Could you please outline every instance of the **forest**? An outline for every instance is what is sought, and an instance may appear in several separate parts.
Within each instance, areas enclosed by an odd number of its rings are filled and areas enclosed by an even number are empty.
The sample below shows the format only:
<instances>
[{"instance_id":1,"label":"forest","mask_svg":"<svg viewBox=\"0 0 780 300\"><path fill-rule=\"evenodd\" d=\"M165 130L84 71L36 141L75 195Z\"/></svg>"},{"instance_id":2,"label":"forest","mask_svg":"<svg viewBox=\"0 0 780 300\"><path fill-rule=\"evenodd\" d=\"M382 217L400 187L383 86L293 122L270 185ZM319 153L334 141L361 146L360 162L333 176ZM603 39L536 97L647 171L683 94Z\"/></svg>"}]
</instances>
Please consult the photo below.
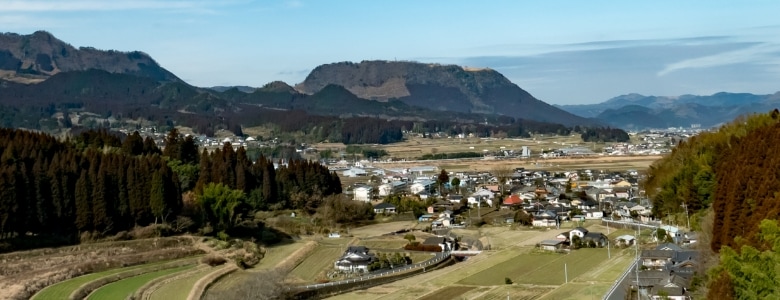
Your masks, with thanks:
<instances>
[{"instance_id":1,"label":"forest","mask_svg":"<svg viewBox=\"0 0 780 300\"><path fill-rule=\"evenodd\" d=\"M780 111L775 110L769 113L753 115L741 118L720 128L717 132L702 133L686 141L681 141L670 155L652 165L645 186L653 202L653 214L659 218L688 209L693 216L691 222L694 228L704 232L707 250L719 254L719 263L706 274L709 290L708 299L773 299L780 296L776 271L765 266L776 266L780 260L777 252L780 248L780 231L777 223L780 218L780 199L777 192L780 187L780 145Z\"/></svg>"},{"instance_id":2,"label":"forest","mask_svg":"<svg viewBox=\"0 0 780 300\"><path fill-rule=\"evenodd\" d=\"M274 162L263 156L252 162L243 148L234 149L229 143L212 152L200 151L191 137L183 138L175 129L168 133L162 150L149 138L143 139L137 132L125 137L118 137L107 131L88 131L63 141L46 134L14 129L0 129L0 236L0 252L38 246L77 243L80 235L86 232L92 235L104 236L146 225L172 222L183 216L193 221L193 229L208 227L215 232L229 230L254 211L292 209L313 214L328 196L341 194L341 184L337 175L318 163L302 160Z\"/></svg>"}]
</instances>

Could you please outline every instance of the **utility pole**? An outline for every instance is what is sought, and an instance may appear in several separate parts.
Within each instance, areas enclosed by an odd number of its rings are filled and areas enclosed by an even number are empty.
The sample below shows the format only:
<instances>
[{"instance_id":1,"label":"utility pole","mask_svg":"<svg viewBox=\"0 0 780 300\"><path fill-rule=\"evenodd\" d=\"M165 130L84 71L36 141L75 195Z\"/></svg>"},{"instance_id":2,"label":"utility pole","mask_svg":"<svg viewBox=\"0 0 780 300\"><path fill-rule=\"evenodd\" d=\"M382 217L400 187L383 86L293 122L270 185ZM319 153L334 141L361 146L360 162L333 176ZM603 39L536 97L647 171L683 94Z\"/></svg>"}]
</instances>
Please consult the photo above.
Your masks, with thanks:
<instances>
[{"instance_id":1,"label":"utility pole","mask_svg":"<svg viewBox=\"0 0 780 300\"><path fill-rule=\"evenodd\" d=\"M689 216L687 208L687 204L684 202L683 201L683 206L685 210L686 216L688 232L689 231L691 230Z\"/></svg>"},{"instance_id":2,"label":"utility pole","mask_svg":"<svg viewBox=\"0 0 780 300\"><path fill-rule=\"evenodd\" d=\"M565 279L565 283L568 283L568 278L567 265L565 262L564 267Z\"/></svg>"},{"instance_id":3,"label":"utility pole","mask_svg":"<svg viewBox=\"0 0 780 300\"><path fill-rule=\"evenodd\" d=\"M635 270L636 275L637 295L637 300L641 300L640 298L640 294L639 273L639 269L640 259L638 249L639 237L641 232L638 223L637 225L637 236L635 240L635 245L636 265L636 272Z\"/></svg>"}]
</instances>

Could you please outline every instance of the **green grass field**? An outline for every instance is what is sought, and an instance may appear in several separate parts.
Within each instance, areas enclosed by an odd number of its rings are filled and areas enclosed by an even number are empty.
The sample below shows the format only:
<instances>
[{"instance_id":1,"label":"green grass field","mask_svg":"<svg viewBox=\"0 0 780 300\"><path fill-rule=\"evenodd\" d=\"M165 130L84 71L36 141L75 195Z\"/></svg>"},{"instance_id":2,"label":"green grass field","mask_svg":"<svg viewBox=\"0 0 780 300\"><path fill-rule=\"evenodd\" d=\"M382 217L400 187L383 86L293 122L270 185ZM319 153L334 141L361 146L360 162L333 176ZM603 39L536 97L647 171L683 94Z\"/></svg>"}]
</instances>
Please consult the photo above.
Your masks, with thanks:
<instances>
[{"instance_id":1,"label":"green grass field","mask_svg":"<svg viewBox=\"0 0 780 300\"><path fill-rule=\"evenodd\" d=\"M66 299L68 299L70 294L82 285L91 281L107 276L112 275L126 271L142 268L146 268L169 262L168 260L163 262L160 262L135 266L122 268L113 269L101 272L88 274L70 279L50 286L43 289L32 297L33 300Z\"/></svg>"},{"instance_id":2,"label":"green grass field","mask_svg":"<svg viewBox=\"0 0 780 300\"><path fill-rule=\"evenodd\" d=\"M606 249L581 249L570 252L572 254L540 253L531 253L517 256L499 264L461 280L460 284L481 285L499 285L504 283L504 279L508 277L516 283L551 285L559 285L565 283L564 264L566 264L568 271L568 277L570 281L579 276L595 268L608 258Z\"/></svg>"},{"instance_id":3,"label":"green grass field","mask_svg":"<svg viewBox=\"0 0 780 300\"><path fill-rule=\"evenodd\" d=\"M103 299L125 299L146 283L159 277L193 268L195 265L190 265L148 273L128 278L111 283L100 288L91 293L88 298L96 300Z\"/></svg>"},{"instance_id":4,"label":"green grass field","mask_svg":"<svg viewBox=\"0 0 780 300\"><path fill-rule=\"evenodd\" d=\"M163 300L186 299L196 282L204 276L213 271L214 271L214 268L205 268L201 270L170 282L162 286L151 294L151 300Z\"/></svg>"},{"instance_id":5,"label":"green grass field","mask_svg":"<svg viewBox=\"0 0 780 300\"><path fill-rule=\"evenodd\" d=\"M296 277L305 281L314 281L326 268L333 266L333 263L343 254L344 250L342 247L327 246L319 245L317 249L292 270L291 275Z\"/></svg>"}]
</instances>

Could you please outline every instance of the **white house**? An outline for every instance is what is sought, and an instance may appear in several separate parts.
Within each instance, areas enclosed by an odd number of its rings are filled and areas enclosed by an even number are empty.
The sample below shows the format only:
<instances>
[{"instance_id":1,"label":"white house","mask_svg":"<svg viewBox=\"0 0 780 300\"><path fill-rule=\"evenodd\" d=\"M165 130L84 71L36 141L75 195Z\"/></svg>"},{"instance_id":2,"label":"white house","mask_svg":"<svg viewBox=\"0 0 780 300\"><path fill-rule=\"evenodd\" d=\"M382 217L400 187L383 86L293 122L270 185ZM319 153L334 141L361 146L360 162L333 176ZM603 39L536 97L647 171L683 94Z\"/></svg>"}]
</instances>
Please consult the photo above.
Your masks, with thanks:
<instances>
[{"instance_id":1,"label":"white house","mask_svg":"<svg viewBox=\"0 0 780 300\"><path fill-rule=\"evenodd\" d=\"M370 202L371 200L371 193L373 189L371 186L360 186L362 187L358 187L353 190L354 194L354 196L353 200L359 201Z\"/></svg>"},{"instance_id":2,"label":"white house","mask_svg":"<svg viewBox=\"0 0 780 300\"><path fill-rule=\"evenodd\" d=\"M349 246L343 255L334 264L335 269L347 272L368 272L370 264L377 260L375 256L369 253L369 249L364 246Z\"/></svg>"}]
</instances>

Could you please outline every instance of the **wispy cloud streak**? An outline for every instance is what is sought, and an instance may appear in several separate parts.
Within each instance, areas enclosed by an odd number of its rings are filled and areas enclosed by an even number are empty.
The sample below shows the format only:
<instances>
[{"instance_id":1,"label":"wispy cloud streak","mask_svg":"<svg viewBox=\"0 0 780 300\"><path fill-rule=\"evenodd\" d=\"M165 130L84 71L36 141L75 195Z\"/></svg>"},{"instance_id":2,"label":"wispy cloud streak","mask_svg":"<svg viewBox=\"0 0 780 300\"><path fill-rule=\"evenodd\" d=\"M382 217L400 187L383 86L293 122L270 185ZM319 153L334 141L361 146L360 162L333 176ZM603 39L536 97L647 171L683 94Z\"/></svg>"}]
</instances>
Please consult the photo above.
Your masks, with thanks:
<instances>
[{"instance_id":1,"label":"wispy cloud streak","mask_svg":"<svg viewBox=\"0 0 780 300\"><path fill-rule=\"evenodd\" d=\"M664 76L673 72L689 69L698 69L748 63L752 64L767 65L780 65L780 45L765 43L741 49L730 51L679 61L666 65L662 70L657 73L657 76Z\"/></svg>"}]
</instances>

